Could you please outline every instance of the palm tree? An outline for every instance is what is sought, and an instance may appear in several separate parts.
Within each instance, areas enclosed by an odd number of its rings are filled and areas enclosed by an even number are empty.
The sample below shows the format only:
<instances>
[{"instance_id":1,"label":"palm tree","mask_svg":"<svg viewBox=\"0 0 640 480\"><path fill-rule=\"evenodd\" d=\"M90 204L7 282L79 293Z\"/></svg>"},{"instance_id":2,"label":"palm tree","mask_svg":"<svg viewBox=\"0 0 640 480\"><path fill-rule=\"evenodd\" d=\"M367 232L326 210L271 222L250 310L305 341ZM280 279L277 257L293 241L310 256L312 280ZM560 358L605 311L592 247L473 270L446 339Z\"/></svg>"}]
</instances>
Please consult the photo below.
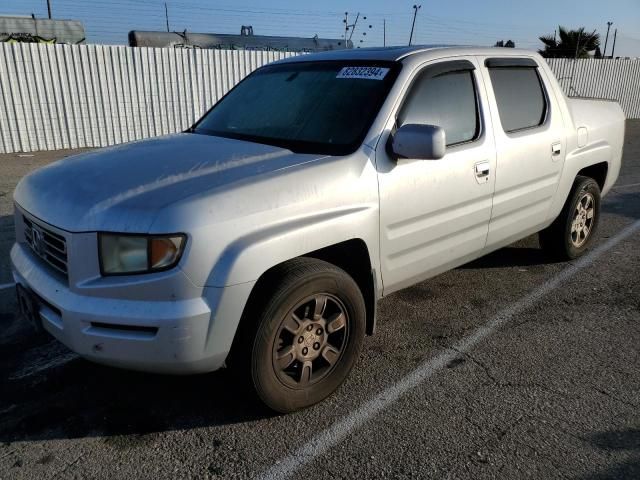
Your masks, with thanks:
<instances>
[{"instance_id":1,"label":"palm tree","mask_svg":"<svg viewBox=\"0 0 640 480\"><path fill-rule=\"evenodd\" d=\"M568 30L561 26L558 30L559 41L555 36L548 35L539 37L540 41L544 44L544 49L538 51L541 55L547 58L585 58L589 57L589 53L597 49L600 44L600 38L596 31L589 33L585 32L584 27L574 30Z\"/></svg>"},{"instance_id":2,"label":"palm tree","mask_svg":"<svg viewBox=\"0 0 640 480\"><path fill-rule=\"evenodd\" d=\"M496 42L497 43L493 46L498 47L515 48L515 42L511 41L513 40L508 40L505 42L504 40L500 40Z\"/></svg>"}]
</instances>

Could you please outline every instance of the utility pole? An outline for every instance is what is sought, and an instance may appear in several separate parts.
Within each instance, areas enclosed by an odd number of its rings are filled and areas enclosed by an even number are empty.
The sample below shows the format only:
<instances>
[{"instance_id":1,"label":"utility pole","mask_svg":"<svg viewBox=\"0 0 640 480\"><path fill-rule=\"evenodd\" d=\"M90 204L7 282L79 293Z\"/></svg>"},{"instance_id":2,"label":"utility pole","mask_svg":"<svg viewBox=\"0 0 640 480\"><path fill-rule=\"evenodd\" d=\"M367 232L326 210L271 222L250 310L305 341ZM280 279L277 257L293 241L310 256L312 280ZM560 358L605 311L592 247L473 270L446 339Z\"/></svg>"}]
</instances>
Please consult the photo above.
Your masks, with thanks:
<instances>
[{"instance_id":1,"label":"utility pole","mask_svg":"<svg viewBox=\"0 0 640 480\"><path fill-rule=\"evenodd\" d=\"M614 22L608 21L607 24L607 30L604 49L603 56L603 58L606 58L606 53L607 49L608 39L610 28L613 23Z\"/></svg>"},{"instance_id":2,"label":"utility pole","mask_svg":"<svg viewBox=\"0 0 640 480\"><path fill-rule=\"evenodd\" d=\"M168 7L166 1L164 4L165 8L165 12L166 26L167 32L170 32L169 22L168 13Z\"/></svg>"},{"instance_id":3,"label":"utility pole","mask_svg":"<svg viewBox=\"0 0 640 480\"><path fill-rule=\"evenodd\" d=\"M614 36L612 50L611 58L613 59L614 57L616 41L617 33L617 27L614 32Z\"/></svg>"},{"instance_id":4,"label":"utility pole","mask_svg":"<svg viewBox=\"0 0 640 480\"><path fill-rule=\"evenodd\" d=\"M345 25L344 39L344 43L345 45L344 47L346 50L347 46L347 34L349 29L348 16L348 12L345 12L345 17L343 20L344 25Z\"/></svg>"},{"instance_id":5,"label":"utility pole","mask_svg":"<svg viewBox=\"0 0 640 480\"><path fill-rule=\"evenodd\" d=\"M51 19L52 19L51 1L49 0L47 0L48 18Z\"/></svg>"},{"instance_id":6,"label":"utility pole","mask_svg":"<svg viewBox=\"0 0 640 480\"><path fill-rule=\"evenodd\" d=\"M345 25L344 40L345 44L345 48L348 48L348 44L352 38L360 17L360 12L357 13L356 18L353 24L350 24L349 21L348 12L345 12L345 18L342 20ZM363 16L363 20L366 20L368 18L365 16ZM364 32L362 36L366 36L366 32ZM368 28L373 28L370 24ZM348 37L347 34L351 31ZM359 41L362 43L362 40Z\"/></svg>"},{"instance_id":7,"label":"utility pole","mask_svg":"<svg viewBox=\"0 0 640 480\"><path fill-rule=\"evenodd\" d=\"M383 19L383 46L386 47L386 19Z\"/></svg>"},{"instance_id":8,"label":"utility pole","mask_svg":"<svg viewBox=\"0 0 640 480\"><path fill-rule=\"evenodd\" d=\"M358 12L355 20L353 24L348 26L347 28L350 28L351 30L349 38L349 42L352 39L353 35L354 32L358 22L360 13Z\"/></svg>"},{"instance_id":9,"label":"utility pole","mask_svg":"<svg viewBox=\"0 0 640 480\"><path fill-rule=\"evenodd\" d=\"M419 9L421 9L421 5L414 5L416 4L413 5L414 13L412 25L409 42L409 46L411 46L412 42L412 40L415 24L416 19L418 12Z\"/></svg>"}]
</instances>

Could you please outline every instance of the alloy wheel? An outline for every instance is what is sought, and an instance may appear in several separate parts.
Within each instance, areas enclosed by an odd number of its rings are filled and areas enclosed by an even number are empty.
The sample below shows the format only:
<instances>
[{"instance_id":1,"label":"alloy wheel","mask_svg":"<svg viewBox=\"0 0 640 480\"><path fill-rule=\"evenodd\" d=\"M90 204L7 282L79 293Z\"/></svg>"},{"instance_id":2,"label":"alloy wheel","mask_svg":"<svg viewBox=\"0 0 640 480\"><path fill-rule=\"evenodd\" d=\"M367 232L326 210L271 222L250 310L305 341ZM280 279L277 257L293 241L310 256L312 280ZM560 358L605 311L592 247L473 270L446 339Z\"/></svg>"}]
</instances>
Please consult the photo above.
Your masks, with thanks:
<instances>
[{"instance_id":1,"label":"alloy wheel","mask_svg":"<svg viewBox=\"0 0 640 480\"><path fill-rule=\"evenodd\" d=\"M584 192L580 197L576 205L571 226L571 241L574 246L578 248L585 244L592 230L595 212L595 200L592 194L588 192Z\"/></svg>"},{"instance_id":2,"label":"alloy wheel","mask_svg":"<svg viewBox=\"0 0 640 480\"><path fill-rule=\"evenodd\" d=\"M273 366L279 380L286 385L296 388L304 388L327 377L338 363L347 344L349 317L343 303L335 296L325 293L320 293L303 300L287 313L279 328L273 348Z\"/></svg>"}]
</instances>

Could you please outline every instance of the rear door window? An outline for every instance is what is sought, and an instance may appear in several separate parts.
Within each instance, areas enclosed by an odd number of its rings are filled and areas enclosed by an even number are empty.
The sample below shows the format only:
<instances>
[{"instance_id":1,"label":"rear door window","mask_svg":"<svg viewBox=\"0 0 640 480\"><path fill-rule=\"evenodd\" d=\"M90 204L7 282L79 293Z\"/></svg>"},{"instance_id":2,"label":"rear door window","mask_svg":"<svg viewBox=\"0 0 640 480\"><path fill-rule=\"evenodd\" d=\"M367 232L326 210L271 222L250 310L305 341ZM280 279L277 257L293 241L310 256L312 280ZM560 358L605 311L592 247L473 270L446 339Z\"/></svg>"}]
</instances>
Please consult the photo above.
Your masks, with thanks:
<instances>
[{"instance_id":1,"label":"rear door window","mask_svg":"<svg viewBox=\"0 0 640 480\"><path fill-rule=\"evenodd\" d=\"M508 133L535 127L542 125L545 121L547 109L546 99L540 78L536 68L528 67L497 67L489 69L490 76L497 103L500 119L504 131Z\"/></svg>"}]
</instances>

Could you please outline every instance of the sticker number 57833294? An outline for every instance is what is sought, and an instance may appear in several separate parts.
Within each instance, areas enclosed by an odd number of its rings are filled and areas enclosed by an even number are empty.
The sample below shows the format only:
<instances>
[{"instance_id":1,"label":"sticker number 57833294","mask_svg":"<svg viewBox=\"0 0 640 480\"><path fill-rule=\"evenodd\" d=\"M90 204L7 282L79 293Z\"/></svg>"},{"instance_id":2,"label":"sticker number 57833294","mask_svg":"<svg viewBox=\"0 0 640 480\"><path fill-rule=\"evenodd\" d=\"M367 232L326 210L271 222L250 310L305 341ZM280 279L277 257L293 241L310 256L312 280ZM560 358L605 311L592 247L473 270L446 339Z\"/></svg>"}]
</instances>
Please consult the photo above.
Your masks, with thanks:
<instances>
[{"instance_id":1,"label":"sticker number 57833294","mask_svg":"<svg viewBox=\"0 0 640 480\"><path fill-rule=\"evenodd\" d=\"M370 66L354 66L352 67L343 67L339 72L336 78L341 79L360 79L379 80L383 80L389 71L389 68Z\"/></svg>"}]
</instances>

